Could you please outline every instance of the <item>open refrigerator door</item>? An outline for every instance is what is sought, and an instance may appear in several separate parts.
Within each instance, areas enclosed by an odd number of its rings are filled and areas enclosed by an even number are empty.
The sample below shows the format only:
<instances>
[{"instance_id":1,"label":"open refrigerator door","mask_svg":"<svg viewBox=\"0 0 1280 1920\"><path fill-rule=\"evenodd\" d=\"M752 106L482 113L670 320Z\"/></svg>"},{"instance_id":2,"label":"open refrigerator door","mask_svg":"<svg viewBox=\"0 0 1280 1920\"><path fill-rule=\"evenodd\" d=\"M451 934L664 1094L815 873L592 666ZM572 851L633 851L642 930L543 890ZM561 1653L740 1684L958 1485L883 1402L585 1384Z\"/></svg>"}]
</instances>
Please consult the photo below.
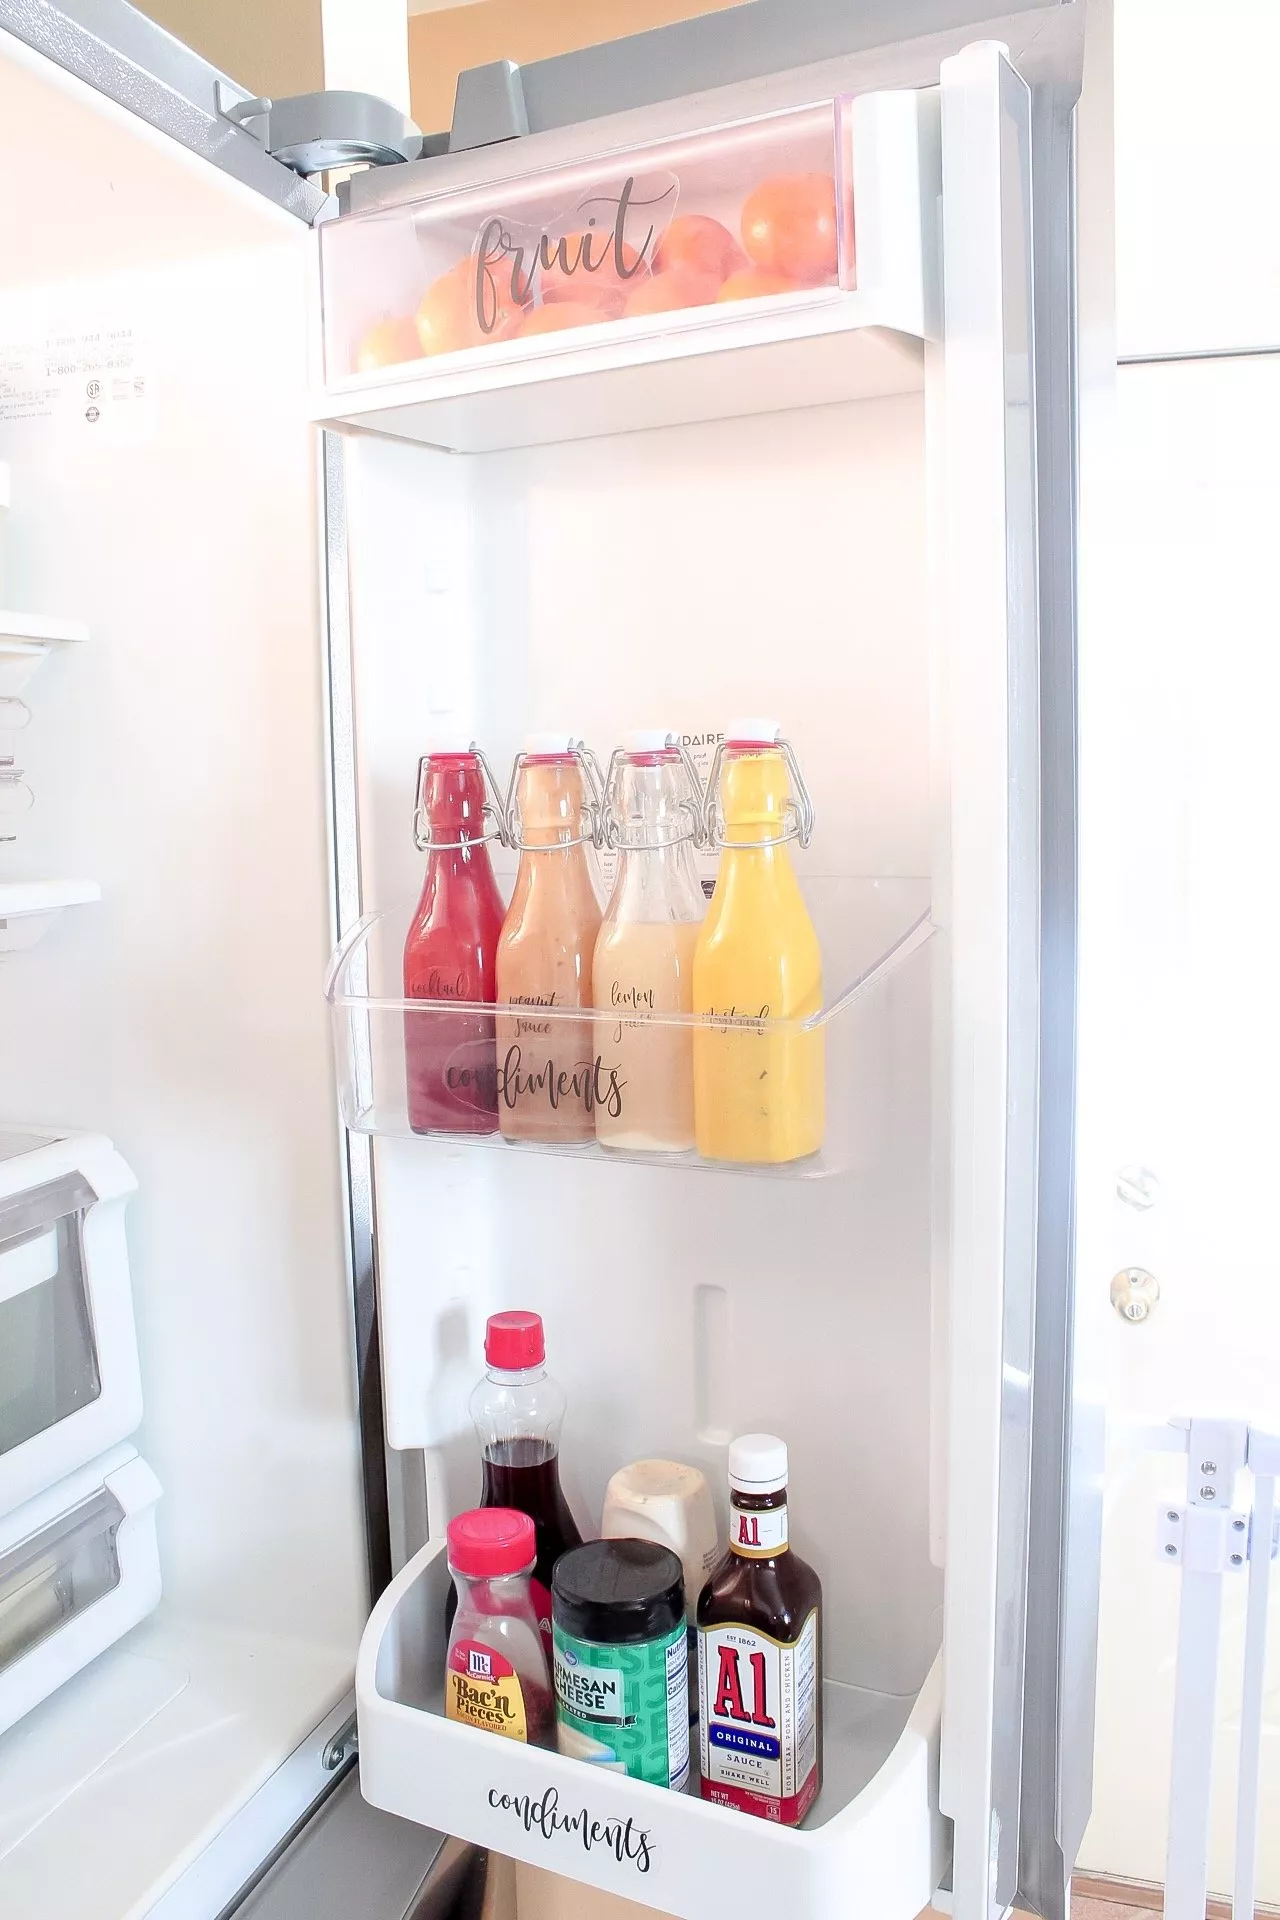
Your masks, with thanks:
<instances>
[{"instance_id":1,"label":"open refrigerator door","mask_svg":"<svg viewBox=\"0 0 1280 1920\"><path fill-rule=\"evenodd\" d=\"M391 1813L686 1920L738 1891L802 1916L853 1902L907 1920L937 1896L973 1920L1029 1888L1022 1767L1041 1134L1041 553L1070 558L1071 530L1037 524L1071 449L1068 295L1037 280L1031 157L1036 105L1048 86L1069 125L1076 21L1025 33L1032 63L955 29L355 178L345 213L308 230L15 44L4 49L15 106L99 129L117 208L52 200L86 267L72 290L37 256L4 322L15 339L126 333L132 394L100 444L78 405L6 420L4 454L50 490L22 531L23 589L38 596L74 537L89 667L50 666L43 846L83 855L104 885L103 932L59 933L38 972L0 977L22 1029L3 1103L39 1120L102 1114L142 1184L134 1287L165 1593L154 1623L123 1645L155 1697L15 1827L0 1866L16 1898L49 1876L49 1849L98 1830L132 1770L182 1746L146 1858L124 1860L76 1913L201 1911L181 1901L239 1825L291 1766L296 1820L357 1698L363 1793ZM536 1311L569 1397L561 1463L571 1508L589 1538L616 1469L658 1455L704 1472L724 1530L728 1443L760 1428L787 1439L796 1549L823 1577L824 1787L795 1830L445 1719L446 1526L479 1492L469 1410L488 1314ZM510 998L409 997L402 962L423 870L421 757L478 744L494 770L492 858L504 902L521 883L520 764L568 757L582 770L581 852L604 899L625 849L607 829L614 750L640 726L685 757L699 800L689 827L704 893L741 851L722 776L740 711L773 713L788 756L787 855L822 956L822 986L804 1005L679 1009L643 1028L665 1058L808 1061L805 1123L765 1150L714 1124L668 1154L595 1136L592 1101L626 1100L639 1023ZM573 1142L421 1122L421 1067L506 1034L495 1099L512 1107L524 1084L510 1054L587 1028L594 1062L585 1130ZM0 1740L0 1771L69 1748L98 1717L104 1661ZM1032 308L1061 299L1067 418L1045 436Z\"/></svg>"}]
</instances>

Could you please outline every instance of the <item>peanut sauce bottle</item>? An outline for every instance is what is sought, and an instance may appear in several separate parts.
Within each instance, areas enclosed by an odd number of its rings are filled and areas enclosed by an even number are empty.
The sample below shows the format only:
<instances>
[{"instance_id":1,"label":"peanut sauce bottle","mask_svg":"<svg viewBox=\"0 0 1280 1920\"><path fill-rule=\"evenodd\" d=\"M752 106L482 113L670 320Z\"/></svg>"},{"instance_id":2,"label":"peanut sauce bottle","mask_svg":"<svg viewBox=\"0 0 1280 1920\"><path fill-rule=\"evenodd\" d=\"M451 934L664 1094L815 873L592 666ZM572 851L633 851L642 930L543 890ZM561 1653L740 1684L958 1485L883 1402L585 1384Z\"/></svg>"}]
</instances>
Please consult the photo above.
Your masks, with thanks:
<instances>
[{"instance_id":1,"label":"peanut sauce bottle","mask_svg":"<svg viewBox=\"0 0 1280 1920\"><path fill-rule=\"evenodd\" d=\"M789 1548L787 1493L788 1461L786 1443L771 1435L751 1434L736 1439L729 1448L730 1519L728 1551L704 1588L697 1607L700 1713L701 1797L785 1826L799 1825L817 1797L822 1775L821 1586L817 1574Z\"/></svg>"}]
</instances>

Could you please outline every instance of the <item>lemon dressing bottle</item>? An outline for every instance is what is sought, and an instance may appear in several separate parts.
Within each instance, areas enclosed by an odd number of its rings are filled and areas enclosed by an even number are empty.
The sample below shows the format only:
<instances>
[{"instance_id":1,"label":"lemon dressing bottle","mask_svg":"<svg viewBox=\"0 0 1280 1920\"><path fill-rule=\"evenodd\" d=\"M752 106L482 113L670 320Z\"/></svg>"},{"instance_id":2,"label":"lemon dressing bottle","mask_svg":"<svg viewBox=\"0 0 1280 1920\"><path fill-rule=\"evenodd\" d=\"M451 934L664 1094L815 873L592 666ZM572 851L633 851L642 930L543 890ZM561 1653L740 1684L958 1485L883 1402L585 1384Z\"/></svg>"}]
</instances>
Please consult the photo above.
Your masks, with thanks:
<instances>
[{"instance_id":1,"label":"lemon dressing bottle","mask_svg":"<svg viewBox=\"0 0 1280 1920\"><path fill-rule=\"evenodd\" d=\"M714 894L694 950L692 974L694 1012L705 1017L694 1033L694 1088L697 1149L704 1158L738 1163L777 1164L799 1160L821 1149L825 1121L823 1029L816 1022L822 1007L822 960L819 942L790 859L789 842L809 839L813 812L793 755L772 721L732 721L713 767L707 798L709 839L723 850Z\"/></svg>"}]
</instances>

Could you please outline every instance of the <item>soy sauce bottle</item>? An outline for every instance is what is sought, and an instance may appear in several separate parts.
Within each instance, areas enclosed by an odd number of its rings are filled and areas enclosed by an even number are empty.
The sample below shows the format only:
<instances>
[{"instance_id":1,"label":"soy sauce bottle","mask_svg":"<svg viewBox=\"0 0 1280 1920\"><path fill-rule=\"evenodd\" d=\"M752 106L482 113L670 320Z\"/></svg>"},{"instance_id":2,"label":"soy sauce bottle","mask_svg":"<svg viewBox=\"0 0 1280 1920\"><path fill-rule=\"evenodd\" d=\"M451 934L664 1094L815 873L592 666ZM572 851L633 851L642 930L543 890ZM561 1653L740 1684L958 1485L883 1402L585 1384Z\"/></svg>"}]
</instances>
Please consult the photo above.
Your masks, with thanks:
<instances>
[{"instance_id":1,"label":"soy sauce bottle","mask_svg":"<svg viewBox=\"0 0 1280 1920\"><path fill-rule=\"evenodd\" d=\"M697 1606L700 1715L701 1797L785 1826L799 1825L817 1797L822 1771L821 1628L822 1592L817 1574L790 1549L787 1494L788 1458L785 1442L771 1435L751 1434L736 1439L729 1448L730 1519L728 1551L705 1586Z\"/></svg>"},{"instance_id":2,"label":"soy sauce bottle","mask_svg":"<svg viewBox=\"0 0 1280 1920\"><path fill-rule=\"evenodd\" d=\"M486 1375L471 1394L470 1413L482 1448L483 1480L480 1506L510 1508L527 1514L534 1523L537 1553L530 1587L549 1662L552 1658L551 1587L553 1569L560 1554L583 1543L558 1480L558 1447L566 1406L565 1390L546 1373L544 1328L540 1315L530 1311L510 1311L491 1316L486 1323Z\"/></svg>"}]
</instances>

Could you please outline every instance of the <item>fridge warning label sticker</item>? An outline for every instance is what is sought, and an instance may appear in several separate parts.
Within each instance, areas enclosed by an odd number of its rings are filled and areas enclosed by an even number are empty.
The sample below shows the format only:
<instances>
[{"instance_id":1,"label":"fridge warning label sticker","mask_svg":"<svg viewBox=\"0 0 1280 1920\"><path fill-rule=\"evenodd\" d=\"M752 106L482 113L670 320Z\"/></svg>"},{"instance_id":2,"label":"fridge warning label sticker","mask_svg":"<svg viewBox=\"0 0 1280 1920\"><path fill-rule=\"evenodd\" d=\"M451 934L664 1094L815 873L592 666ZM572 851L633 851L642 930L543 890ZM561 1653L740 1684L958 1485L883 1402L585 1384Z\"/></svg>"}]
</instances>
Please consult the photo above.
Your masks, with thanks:
<instances>
[{"instance_id":1,"label":"fridge warning label sticker","mask_svg":"<svg viewBox=\"0 0 1280 1920\"><path fill-rule=\"evenodd\" d=\"M0 424L42 423L62 437L87 445L93 443L117 446L137 445L154 433L154 386L146 347L135 324L114 319L6 327L0 330Z\"/></svg>"}]
</instances>

